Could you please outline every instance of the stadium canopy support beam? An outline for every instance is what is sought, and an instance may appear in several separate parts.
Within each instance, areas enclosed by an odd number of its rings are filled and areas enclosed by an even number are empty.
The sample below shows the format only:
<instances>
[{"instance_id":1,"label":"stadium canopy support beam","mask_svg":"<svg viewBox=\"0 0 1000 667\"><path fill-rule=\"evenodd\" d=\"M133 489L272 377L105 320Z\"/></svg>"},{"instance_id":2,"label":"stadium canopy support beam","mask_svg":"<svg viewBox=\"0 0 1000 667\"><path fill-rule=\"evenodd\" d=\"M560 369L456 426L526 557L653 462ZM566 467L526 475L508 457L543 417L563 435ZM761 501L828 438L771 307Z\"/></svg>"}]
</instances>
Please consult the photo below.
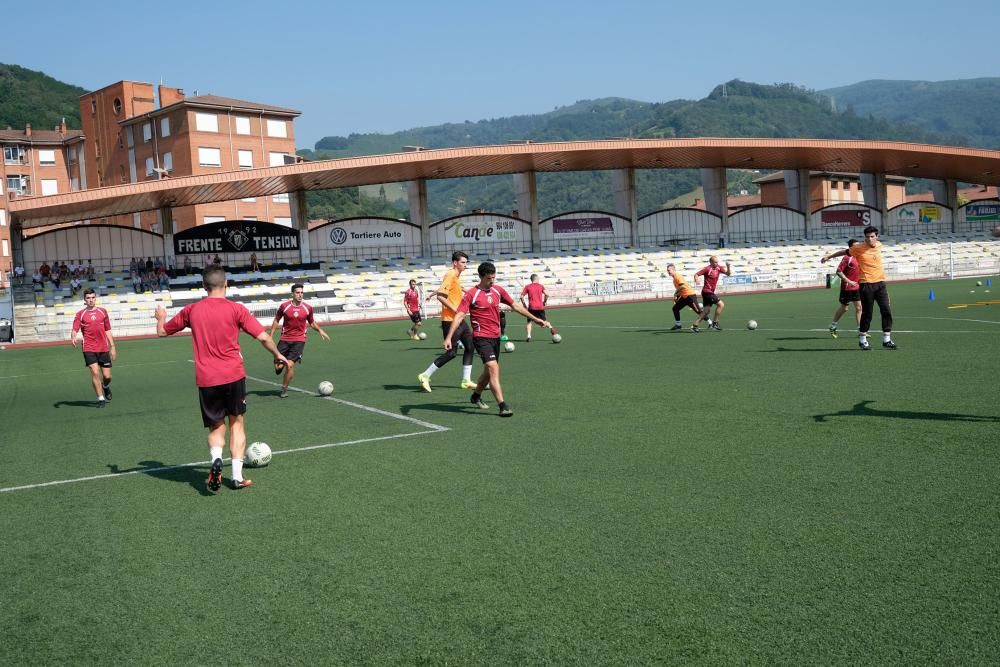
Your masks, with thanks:
<instances>
[{"instance_id":1,"label":"stadium canopy support beam","mask_svg":"<svg viewBox=\"0 0 1000 667\"><path fill-rule=\"evenodd\" d=\"M879 210L884 221L888 213L887 190L886 175L883 173L862 173L859 175L863 198L865 204Z\"/></svg>"},{"instance_id":2,"label":"stadium canopy support beam","mask_svg":"<svg viewBox=\"0 0 1000 667\"><path fill-rule=\"evenodd\" d=\"M420 227L421 251L423 257L431 257L431 249L427 201L427 188L425 179L418 179L406 183L410 215L410 222Z\"/></svg>"},{"instance_id":3,"label":"stadium canopy support beam","mask_svg":"<svg viewBox=\"0 0 1000 667\"><path fill-rule=\"evenodd\" d=\"M612 172L612 179L614 194L615 212L619 215L630 220L630 244L634 247L638 245L636 192L635 185L635 170L631 168L616 170Z\"/></svg>"},{"instance_id":4,"label":"stadium canopy support beam","mask_svg":"<svg viewBox=\"0 0 1000 667\"><path fill-rule=\"evenodd\" d=\"M804 218L804 224L803 233L805 238L809 238L809 220L811 212L810 189L810 172L807 168L797 170L784 170L783 174L786 192L786 199L787 205L803 214Z\"/></svg>"},{"instance_id":5,"label":"stadium canopy support beam","mask_svg":"<svg viewBox=\"0 0 1000 667\"><path fill-rule=\"evenodd\" d=\"M292 228L298 232L299 240L300 263L311 263L311 252L309 242L309 234L306 195L305 191L299 190L289 193L289 199L292 222Z\"/></svg>"},{"instance_id":6,"label":"stadium canopy support beam","mask_svg":"<svg viewBox=\"0 0 1000 667\"><path fill-rule=\"evenodd\" d=\"M957 181L953 179L935 180L931 184L934 201L944 205L951 209L952 213L952 218L951 231L955 232L957 228L957 222L959 210Z\"/></svg>"},{"instance_id":7,"label":"stadium canopy support beam","mask_svg":"<svg viewBox=\"0 0 1000 667\"><path fill-rule=\"evenodd\" d=\"M722 167L700 168L701 179L705 200L706 210L719 216L721 221L719 236L719 246L724 246L725 240L728 235L728 222L727 179L726 168Z\"/></svg>"},{"instance_id":8,"label":"stadium canopy support beam","mask_svg":"<svg viewBox=\"0 0 1000 667\"><path fill-rule=\"evenodd\" d=\"M177 265L173 244L174 224L172 213L172 207L167 206L159 208L157 212L159 225L162 235L164 263L169 266L173 266L176 271Z\"/></svg>"},{"instance_id":9,"label":"stadium canopy support beam","mask_svg":"<svg viewBox=\"0 0 1000 667\"><path fill-rule=\"evenodd\" d=\"M514 186L516 198L518 215L521 219L529 222L531 230L531 245L533 253L540 251L540 240L537 199L537 192L536 175L534 171L514 173Z\"/></svg>"}]
</instances>

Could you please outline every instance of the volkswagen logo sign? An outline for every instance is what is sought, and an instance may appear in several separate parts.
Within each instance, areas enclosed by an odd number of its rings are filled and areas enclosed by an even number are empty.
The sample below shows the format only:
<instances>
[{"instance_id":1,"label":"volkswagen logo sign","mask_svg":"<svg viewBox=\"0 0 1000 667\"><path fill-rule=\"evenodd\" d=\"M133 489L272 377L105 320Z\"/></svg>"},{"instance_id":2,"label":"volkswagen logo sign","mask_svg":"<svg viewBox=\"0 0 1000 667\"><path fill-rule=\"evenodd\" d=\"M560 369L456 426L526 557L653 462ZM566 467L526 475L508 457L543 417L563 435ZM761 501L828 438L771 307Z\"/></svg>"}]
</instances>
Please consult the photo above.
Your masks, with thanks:
<instances>
[{"instance_id":1,"label":"volkswagen logo sign","mask_svg":"<svg viewBox=\"0 0 1000 667\"><path fill-rule=\"evenodd\" d=\"M331 229L329 236L332 243L336 245L341 245L346 242L348 235L346 231L341 227L338 226Z\"/></svg>"}]
</instances>

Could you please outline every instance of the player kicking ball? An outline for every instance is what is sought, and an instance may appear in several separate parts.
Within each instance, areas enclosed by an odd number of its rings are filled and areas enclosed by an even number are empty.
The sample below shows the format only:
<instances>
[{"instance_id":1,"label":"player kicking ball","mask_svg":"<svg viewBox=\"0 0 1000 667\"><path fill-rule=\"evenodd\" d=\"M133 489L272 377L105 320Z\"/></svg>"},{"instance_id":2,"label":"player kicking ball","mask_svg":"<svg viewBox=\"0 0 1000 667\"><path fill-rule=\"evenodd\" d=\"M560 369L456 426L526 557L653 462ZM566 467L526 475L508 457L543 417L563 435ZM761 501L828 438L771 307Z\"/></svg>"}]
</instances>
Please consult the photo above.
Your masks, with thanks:
<instances>
[{"instance_id":1,"label":"player kicking ball","mask_svg":"<svg viewBox=\"0 0 1000 667\"><path fill-rule=\"evenodd\" d=\"M446 351L452 348L452 335L462 325L466 312L472 317L473 343L484 364L484 369L477 382L471 397L471 404L486 410L488 406L480 397L488 385L497 399L500 417L511 417L513 412L504 400L500 379L499 359L501 346L500 337L500 303L505 304L529 320L547 329L551 329L550 323L531 314L521 303L515 302L507 291L495 284L496 267L492 262L484 262L478 266L479 284L466 292L459 305L449 331L444 340L443 346Z\"/></svg>"}]
</instances>

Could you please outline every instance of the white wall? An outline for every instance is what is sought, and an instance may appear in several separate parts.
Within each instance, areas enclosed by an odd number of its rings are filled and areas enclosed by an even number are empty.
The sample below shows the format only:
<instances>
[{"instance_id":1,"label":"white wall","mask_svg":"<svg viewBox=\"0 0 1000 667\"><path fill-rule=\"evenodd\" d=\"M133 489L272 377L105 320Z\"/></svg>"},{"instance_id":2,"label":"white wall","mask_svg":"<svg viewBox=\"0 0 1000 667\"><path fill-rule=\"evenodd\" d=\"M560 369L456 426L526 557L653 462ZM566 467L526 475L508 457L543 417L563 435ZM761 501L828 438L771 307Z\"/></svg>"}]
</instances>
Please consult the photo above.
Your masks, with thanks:
<instances>
[{"instance_id":1,"label":"white wall","mask_svg":"<svg viewBox=\"0 0 1000 667\"><path fill-rule=\"evenodd\" d=\"M952 223L952 212L950 208L931 202L911 202L894 207L887 212L883 233L888 236L899 235L909 235L925 233L943 233L951 231Z\"/></svg>"},{"instance_id":2,"label":"white wall","mask_svg":"<svg viewBox=\"0 0 1000 667\"><path fill-rule=\"evenodd\" d=\"M311 255L315 261L343 258L365 258L395 256L414 256L421 253L420 228L408 222L378 217L365 217L339 220L317 227L309 231L309 244Z\"/></svg>"},{"instance_id":3,"label":"white wall","mask_svg":"<svg viewBox=\"0 0 1000 667\"><path fill-rule=\"evenodd\" d=\"M617 214L598 211L578 211L564 213L542 220L539 224L539 238L542 250L622 246L631 244L631 221ZM572 223L572 221L580 221L576 230L557 232L558 223ZM610 231L606 230L609 222L611 227Z\"/></svg>"},{"instance_id":4,"label":"white wall","mask_svg":"<svg viewBox=\"0 0 1000 667\"><path fill-rule=\"evenodd\" d=\"M500 252L518 252L531 251L531 225L514 217L496 214L470 214L446 219L430 224L430 237L432 253L436 256L450 255L453 250L463 250L472 255L488 256Z\"/></svg>"},{"instance_id":5,"label":"white wall","mask_svg":"<svg viewBox=\"0 0 1000 667\"><path fill-rule=\"evenodd\" d=\"M796 239L803 238L806 232L805 217L802 213L789 208L772 206L760 206L741 210L729 216L728 223L729 227L728 242L736 243L781 239Z\"/></svg>"},{"instance_id":6,"label":"white wall","mask_svg":"<svg viewBox=\"0 0 1000 667\"><path fill-rule=\"evenodd\" d=\"M107 225L79 225L31 236L23 241L22 248L26 271L31 273L43 262L81 260L85 265L89 258L97 270L126 270L132 257L164 257L163 239L161 235L133 228Z\"/></svg>"},{"instance_id":7,"label":"white wall","mask_svg":"<svg viewBox=\"0 0 1000 667\"><path fill-rule=\"evenodd\" d=\"M679 208L658 211L644 216L638 220L638 241L640 246L674 245L673 241L704 241L717 242L721 228L721 220L718 216L699 209Z\"/></svg>"}]
</instances>

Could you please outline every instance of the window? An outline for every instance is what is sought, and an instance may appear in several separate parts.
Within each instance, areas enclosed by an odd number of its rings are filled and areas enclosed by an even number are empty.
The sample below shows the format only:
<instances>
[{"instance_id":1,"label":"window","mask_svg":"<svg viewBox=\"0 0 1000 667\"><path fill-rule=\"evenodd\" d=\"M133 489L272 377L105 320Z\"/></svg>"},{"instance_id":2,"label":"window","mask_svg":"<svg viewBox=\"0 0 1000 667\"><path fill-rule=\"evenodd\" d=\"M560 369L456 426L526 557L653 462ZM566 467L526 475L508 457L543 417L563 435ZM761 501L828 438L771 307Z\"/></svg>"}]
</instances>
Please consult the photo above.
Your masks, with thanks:
<instances>
[{"instance_id":1,"label":"window","mask_svg":"<svg viewBox=\"0 0 1000 667\"><path fill-rule=\"evenodd\" d=\"M149 122L147 122L142 125L143 142L145 143L150 141L152 137L152 124Z\"/></svg>"},{"instance_id":2,"label":"window","mask_svg":"<svg viewBox=\"0 0 1000 667\"><path fill-rule=\"evenodd\" d=\"M24 161L24 147L19 145L4 145L3 149L4 153L4 160L5 164L22 164Z\"/></svg>"},{"instance_id":3,"label":"window","mask_svg":"<svg viewBox=\"0 0 1000 667\"><path fill-rule=\"evenodd\" d=\"M273 167L278 166L284 166L286 154L281 152L269 152L269 166Z\"/></svg>"},{"instance_id":4,"label":"window","mask_svg":"<svg viewBox=\"0 0 1000 667\"><path fill-rule=\"evenodd\" d=\"M200 166L221 167L221 150L218 148L213 148L199 147L199 162Z\"/></svg>"},{"instance_id":5,"label":"window","mask_svg":"<svg viewBox=\"0 0 1000 667\"><path fill-rule=\"evenodd\" d=\"M243 198L239 201L249 203L253 203L257 202L256 197L246 197L248 198Z\"/></svg>"},{"instance_id":6,"label":"window","mask_svg":"<svg viewBox=\"0 0 1000 667\"><path fill-rule=\"evenodd\" d=\"M5 226L7 225L6 218L6 212L4 209L0 209L0 226Z\"/></svg>"},{"instance_id":7,"label":"window","mask_svg":"<svg viewBox=\"0 0 1000 667\"><path fill-rule=\"evenodd\" d=\"M125 184L128 180L126 173L125 166L123 165L119 165L120 177L120 182Z\"/></svg>"},{"instance_id":8,"label":"window","mask_svg":"<svg viewBox=\"0 0 1000 667\"><path fill-rule=\"evenodd\" d=\"M39 164L43 166L54 166L56 162L55 159L55 150L38 150Z\"/></svg>"},{"instance_id":9,"label":"window","mask_svg":"<svg viewBox=\"0 0 1000 667\"><path fill-rule=\"evenodd\" d=\"M113 111L115 115L119 115L122 110L122 100L116 96L113 101Z\"/></svg>"},{"instance_id":10,"label":"window","mask_svg":"<svg viewBox=\"0 0 1000 667\"><path fill-rule=\"evenodd\" d=\"M2 239L2 253L4 257L10 257L9 250L9 243L7 239Z\"/></svg>"},{"instance_id":11,"label":"window","mask_svg":"<svg viewBox=\"0 0 1000 667\"><path fill-rule=\"evenodd\" d=\"M238 155L239 167L248 169L253 168L253 152L250 150L238 150Z\"/></svg>"},{"instance_id":12,"label":"window","mask_svg":"<svg viewBox=\"0 0 1000 667\"><path fill-rule=\"evenodd\" d=\"M276 203L288 203L289 199L289 195L287 193L283 194L273 195L272 201Z\"/></svg>"},{"instance_id":13,"label":"window","mask_svg":"<svg viewBox=\"0 0 1000 667\"><path fill-rule=\"evenodd\" d=\"M7 191L19 194L25 194L27 190L27 178L19 175L8 175L6 178Z\"/></svg>"},{"instance_id":14,"label":"window","mask_svg":"<svg viewBox=\"0 0 1000 667\"><path fill-rule=\"evenodd\" d=\"M274 223L280 225L287 227L292 227L292 221L290 217L275 217Z\"/></svg>"},{"instance_id":15,"label":"window","mask_svg":"<svg viewBox=\"0 0 1000 667\"><path fill-rule=\"evenodd\" d=\"M206 113L196 113L195 116L196 123L195 123L197 131L210 132L218 132L218 122L216 114Z\"/></svg>"},{"instance_id":16,"label":"window","mask_svg":"<svg viewBox=\"0 0 1000 667\"><path fill-rule=\"evenodd\" d=\"M283 120L273 120L269 119L266 121L267 131L267 135L271 137L279 137L283 138L287 137L287 123Z\"/></svg>"},{"instance_id":17,"label":"window","mask_svg":"<svg viewBox=\"0 0 1000 667\"><path fill-rule=\"evenodd\" d=\"M160 131L161 137L165 138L170 136L170 126L169 117L164 117L160 119Z\"/></svg>"},{"instance_id":18,"label":"window","mask_svg":"<svg viewBox=\"0 0 1000 667\"><path fill-rule=\"evenodd\" d=\"M172 156L172 152L165 152L163 155L163 159L162 163L163 167L167 172L173 172Z\"/></svg>"},{"instance_id":19,"label":"window","mask_svg":"<svg viewBox=\"0 0 1000 667\"><path fill-rule=\"evenodd\" d=\"M235 118L236 134L245 135L251 134L250 118L238 116Z\"/></svg>"},{"instance_id":20,"label":"window","mask_svg":"<svg viewBox=\"0 0 1000 667\"><path fill-rule=\"evenodd\" d=\"M57 180L53 179L41 179L41 193L43 196L52 195L58 194Z\"/></svg>"},{"instance_id":21,"label":"window","mask_svg":"<svg viewBox=\"0 0 1000 667\"><path fill-rule=\"evenodd\" d=\"M146 176L148 177L153 176L154 172L154 161L152 157L147 157L145 161Z\"/></svg>"},{"instance_id":22,"label":"window","mask_svg":"<svg viewBox=\"0 0 1000 667\"><path fill-rule=\"evenodd\" d=\"M256 221L258 220L257 216L243 216L242 220L247 221Z\"/></svg>"},{"instance_id":23,"label":"window","mask_svg":"<svg viewBox=\"0 0 1000 667\"><path fill-rule=\"evenodd\" d=\"M203 220L203 224L209 224L213 223L222 222L225 220L225 216L204 216Z\"/></svg>"},{"instance_id":24,"label":"window","mask_svg":"<svg viewBox=\"0 0 1000 667\"><path fill-rule=\"evenodd\" d=\"M97 113L97 105L96 98L95 98L91 100L91 109L92 115Z\"/></svg>"}]
</instances>

